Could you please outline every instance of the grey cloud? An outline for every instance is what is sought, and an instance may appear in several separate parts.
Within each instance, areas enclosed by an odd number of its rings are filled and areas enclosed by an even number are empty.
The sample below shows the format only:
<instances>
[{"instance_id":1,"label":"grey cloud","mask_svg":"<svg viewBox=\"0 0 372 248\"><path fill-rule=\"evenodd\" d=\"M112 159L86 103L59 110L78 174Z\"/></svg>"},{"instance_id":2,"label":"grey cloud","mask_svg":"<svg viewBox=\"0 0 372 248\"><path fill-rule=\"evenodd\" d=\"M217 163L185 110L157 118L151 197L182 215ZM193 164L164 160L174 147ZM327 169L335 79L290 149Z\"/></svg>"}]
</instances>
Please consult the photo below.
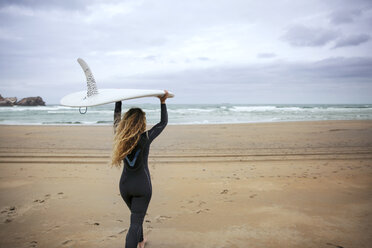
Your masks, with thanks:
<instances>
[{"instance_id":1,"label":"grey cloud","mask_svg":"<svg viewBox=\"0 0 372 248\"><path fill-rule=\"evenodd\" d=\"M211 60L207 57L198 57L197 59L201 61L208 61Z\"/></svg>"},{"instance_id":2,"label":"grey cloud","mask_svg":"<svg viewBox=\"0 0 372 248\"><path fill-rule=\"evenodd\" d=\"M305 47L310 47L323 46L339 37L340 36L340 32L333 30L321 28L309 27L297 25L290 27L287 31L282 37L283 40L287 41L290 45L294 46Z\"/></svg>"},{"instance_id":3,"label":"grey cloud","mask_svg":"<svg viewBox=\"0 0 372 248\"><path fill-rule=\"evenodd\" d=\"M229 66L218 66L202 69L192 69L171 73L162 73L140 74L123 79L134 84L140 83L149 87L169 88L177 94L177 101L190 103L190 99L206 100L207 103L214 102L218 99L246 102L267 102L271 101L286 102L318 102L320 95L325 101L342 102L369 102L372 96L372 91L368 92L359 89L372 89L372 69L372 57L358 57L352 58L336 57L310 62L276 62L261 64L253 64ZM211 95L209 99L205 97Z\"/></svg>"},{"instance_id":4,"label":"grey cloud","mask_svg":"<svg viewBox=\"0 0 372 248\"><path fill-rule=\"evenodd\" d=\"M152 55L150 55L143 58L143 59L152 61L156 61L158 57L159 56Z\"/></svg>"},{"instance_id":5,"label":"grey cloud","mask_svg":"<svg viewBox=\"0 0 372 248\"><path fill-rule=\"evenodd\" d=\"M304 77L322 79L322 78L327 79L348 80L352 78L356 79L356 81L363 81L369 84L372 84L371 78L372 74L372 57L354 57L350 58L340 57L334 57L321 60L310 63L301 63L293 64L289 66L289 71L295 75L299 77Z\"/></svg>"},{"instance_id":6,"label":"grey cloud","mask_svg":"<svg viewBox=\"0 0 372 248\"><path fill-rule=\"evenodd\" d=\"M358 35L351 35L349 36L338 40L335 45L334 48L344 47L351 46L357 46L370 40L371 37L369 35L365 34L360 34Z\"/></svg>"},{"instance_id":7,"label":"grey cloud","mask_svg":"<svg viewBox=\"0 0 372 248\"><path fill-rule=\"evenodd\" d=\"M358 81L362 80L372 85L371 76L372 78L372 57L354 57L350 58L340 57L335 57L316 61L308 62L276 62L261 64L253 64L230 66L217 66L205 69L200 69L186 70L174 73L164 73L138 74L127 78L130 79L137 79L149 82L153 80L156 82L167 80L181 82L185 82L196 79L201 83L214 84L218 83L227 84L240 84L262 82L277 81L283 84L288 78L298 79L306 83L311 83L315 80L331 79L332 80L340 80L354 78Z\"/></svg>"},{"instance_id":8,"label":"grey cloud","mask_svg":"<svg viewBox=\"0 0 372 248\"><path fill-rule=\"evenodd\" d=\"M257 58L263 58L263 59L267 58L271 58L276 57L276 54L274 53L258 53L257 56Z\"/></svg>"},{"instance_id":9,"label":"grey cloud","mask_svg":"<svg viewBox=\"0 0 372 248\"><path fill-rule=\"evenodd\" d=\"M360 9L348 10L350 9L346 9L344 10L340 10L332 12L329 17L332 24L338 25L348 23L352 23L356 17L360 16L362 12Z\"/></svg>"},{"instance_id":10,"label":"grey cloud","mask_svg":"<svg viewBox=\"0 0 372 248\"><path fill-rule=\"evenodd\" d=\"M88 4L91 4L99 1L79 0L65 0L61 1L59 0L49 0L45 1L39 0L4 0L0 1L0 8L6 7L9 6L14 6L25 7L34 9L39 8L43 8L47 9L56 8L74 10L79 9L84 10Z\"/></svg>"},{"instance_id":11,"label":"grey cloud","mask_svg":"<svg viewBox=\"0 0 372 248\"><path fill-rule=\"evenodd\" d=\"M369 0L352 0L354 1L346 0L328 0L323 2L321 2L327 5L332 9L340 10L341 9L349 10L353 10L357 8L360 9L364 10L372 8L372 2Z\"/></svg>"}]
</instances>

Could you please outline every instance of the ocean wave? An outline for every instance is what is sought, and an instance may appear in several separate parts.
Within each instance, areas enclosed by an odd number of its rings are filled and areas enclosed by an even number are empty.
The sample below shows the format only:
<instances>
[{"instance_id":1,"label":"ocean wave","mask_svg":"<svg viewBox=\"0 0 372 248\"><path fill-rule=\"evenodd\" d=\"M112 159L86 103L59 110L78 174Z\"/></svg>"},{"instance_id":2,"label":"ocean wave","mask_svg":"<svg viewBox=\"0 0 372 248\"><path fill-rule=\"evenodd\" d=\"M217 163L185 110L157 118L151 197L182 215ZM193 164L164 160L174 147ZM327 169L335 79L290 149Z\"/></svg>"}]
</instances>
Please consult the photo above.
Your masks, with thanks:
<instances>
[{"instance_id":1,"label":"ocean wave","mask_svg":"<svg viewBox=\"0 0 372 248\"><path fill-rule=\"evenodd\" d=\"M56 110L60 110L65 109L63 110L69 109L67 110L72 110L74 109L70 107L60 106L19 106L15 105L17 106L4 107L0 107L0 111L41 111Z\"/></svg>"},{"instance_id":2,"label":"ocean wave","mask_svg":"<svg viewBox=\"0 0 372 248\"><path fill-rule=\"evenodd\" d=\"M190 108L186 108L188 109L168 109L168 112L173 113L184 114L201 113L208 113L213 112L218 110L217 108L209 109Z\"/></svg>"},{"instance_id":3,"label":"ocean wave","mask_svg":"<svg viewBox=\"0 0 372 248\"><path fill-rule=\"evenodd\" d=\"M72 122L66 121L54 121L50 122L44 122L40 123L43 125L54 124L85 124L83 123L85 122L77 121L70 121ZM86 124L90 124L92 123L84 123Z\"/></svg>"},{"instance_id":4,"label":"ocean wave","mask_svg":"<svg viewBox=\"0 0 372 248\"><path fill-rule=\"evenodd\" d=\"M108 123L112 123L113 122L99 121L46 121L48 122L43 122L40 124L45 125L92 125Z\"/></svg>"},{"instance_id":5,"label":"ocean wave","mask_svg":"<svg viewBox=\"0 0 372 248\"><path fill-rule=\"evenodd\" d=\"M113 121L109 121L101 120L102 121L98 121L95 123L100 124L113 124Z\"/></svg>"},{"instance_id":6,"label":"ocean wave","mask_svg":"<svg viewBox=\"0 0 372 248\"><path fill-rule=\"evenodd\" d=\"M310 112L333 112L331 111L338 112L349 112L357 110L360 111L371 111L372 107L367 107L363 108L355 107L356 108L351 107L347 107L347 108L342 106L338 107L334 106L300 106L302 107L295 106L289 107L291 106L234 106L229 109L230 110L234 112L271 112L269 111L276 112Z\"/></svg>"},{"instance_id":7,"label":"ocean wave","mask_svg":"<svg viewBox=\"0 0 372 248\"><path fill-rule=\"evenodd\" d=\"M46 112L49 114L79 114L79 110L75 109L74 109L66 111L64 110L59 111L54 110L50 110ZM89 110L88 108L87 113L93 114L91 113L102 114L114 114L114 111L102 110ZM86 110L82 110L83 113Z\"/></svg>"},{"instance_id":8,"label":"ocean wave","mask_svg":"<svg viewBox=\"0 0 372 248\"><path fill-rule=\"evenodd\" d=\"M235 112L250 112L267 111L272 111L278 108L275 106L234 106L229 109L229 110Z\"/></svg>"}]
</instances>

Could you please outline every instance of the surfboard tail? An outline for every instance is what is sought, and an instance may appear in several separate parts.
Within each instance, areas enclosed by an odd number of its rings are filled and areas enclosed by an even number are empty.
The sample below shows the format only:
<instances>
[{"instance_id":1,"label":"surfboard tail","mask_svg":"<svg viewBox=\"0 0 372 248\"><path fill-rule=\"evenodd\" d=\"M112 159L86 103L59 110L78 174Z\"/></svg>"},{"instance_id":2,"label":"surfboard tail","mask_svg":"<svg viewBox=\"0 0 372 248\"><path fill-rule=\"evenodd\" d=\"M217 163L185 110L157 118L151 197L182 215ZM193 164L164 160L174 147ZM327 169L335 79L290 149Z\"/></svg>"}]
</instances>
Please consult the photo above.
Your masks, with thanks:
<instances>
[{"instance_id":1,"label":"surfboard tail","mask_svg":"<svg viewBox=\"0 0 372 248\"><path fill-rule=\"evenodd\" d=\"M85 74L87 82L87 97L90 97L98 94L98 91L95 80L91 71L89 67L85 61L83 59L79 58L77 60L80 65L82 68Z\"/></svg>"}]
</instances>

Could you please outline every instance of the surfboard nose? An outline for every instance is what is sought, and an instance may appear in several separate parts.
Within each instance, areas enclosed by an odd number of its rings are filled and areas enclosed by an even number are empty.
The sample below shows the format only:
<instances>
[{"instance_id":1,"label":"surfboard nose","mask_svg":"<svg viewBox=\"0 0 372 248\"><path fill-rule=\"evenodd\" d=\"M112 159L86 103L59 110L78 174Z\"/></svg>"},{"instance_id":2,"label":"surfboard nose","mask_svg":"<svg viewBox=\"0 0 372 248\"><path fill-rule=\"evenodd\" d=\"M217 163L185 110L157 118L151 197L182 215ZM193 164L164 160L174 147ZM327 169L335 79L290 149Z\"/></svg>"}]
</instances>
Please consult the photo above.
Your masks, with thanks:
<instances>
[{"instance_id":1,"label":"surfboard nose","mask_svg":"<svg viewBox=\"0 0 372 248\"><path fill-rule=\"evenodd\" d=\"M90 97L99 93L98 91L94 77L89 67L85 61L83 59L79 58L77 60L84 72L86 77L87 83L87 97Z\"/></svg>"}]
</instances>

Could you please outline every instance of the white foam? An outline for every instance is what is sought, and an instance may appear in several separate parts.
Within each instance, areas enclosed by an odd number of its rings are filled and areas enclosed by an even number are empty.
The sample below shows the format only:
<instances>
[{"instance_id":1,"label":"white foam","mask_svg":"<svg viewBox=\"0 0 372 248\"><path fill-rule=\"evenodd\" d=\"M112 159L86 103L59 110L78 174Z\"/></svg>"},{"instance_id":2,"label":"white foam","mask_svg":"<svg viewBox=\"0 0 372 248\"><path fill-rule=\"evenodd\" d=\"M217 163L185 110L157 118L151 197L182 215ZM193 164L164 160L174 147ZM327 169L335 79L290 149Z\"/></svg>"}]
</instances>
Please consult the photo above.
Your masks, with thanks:
<instances>
[{"instance_id":1,"label":"white foam","mask_svg":"<svg viewBox=\"0 0 372 248\"><path fill-rule=\"evenodd\" d=\"M276 109L278 107L274 106L234 106L229 109L230 110L236 112L250 112L267 111L271 111Z\"/></svg>"},{"instance_id":2,"label":"white foam","mask_svg":"<svg viewBox=\"0 0 372 248\"><path fill-rule=\"evenodd\" d=\"M0 111L40 111L55 110L64 109L68 110L72 110L72 108L63 106L19 106L15 105L17 106L6 107L2 107L1 106Z\"/></svg>"}]
</instances>

